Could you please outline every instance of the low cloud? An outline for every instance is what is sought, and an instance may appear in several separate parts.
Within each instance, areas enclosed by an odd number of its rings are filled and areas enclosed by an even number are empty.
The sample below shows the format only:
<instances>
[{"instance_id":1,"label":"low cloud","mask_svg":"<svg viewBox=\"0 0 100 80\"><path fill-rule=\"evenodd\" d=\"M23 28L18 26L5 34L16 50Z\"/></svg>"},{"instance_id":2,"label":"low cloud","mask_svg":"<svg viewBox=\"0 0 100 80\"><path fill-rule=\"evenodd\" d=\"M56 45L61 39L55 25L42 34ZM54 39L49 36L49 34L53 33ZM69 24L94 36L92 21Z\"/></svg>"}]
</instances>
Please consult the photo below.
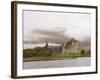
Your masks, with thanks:
<instances>
[{"instance_id":1,"label":"low cloud","mask_svg":"<svg viewBox=\"0 0 100 80\"><path fill-rule=\"evenodd\" d=\"M46 29L48 30L44 29L46 30L40 29L35 29L31 31L29 36L30 36L28 40L24 40L24 44L37 44L47 42L54 43L58 44L65 43L69 40L72 38L67 34L66 35L66 30L64 29L58 30L60 29L52 29L50 30Z\"/></svg>"}]
</instances>

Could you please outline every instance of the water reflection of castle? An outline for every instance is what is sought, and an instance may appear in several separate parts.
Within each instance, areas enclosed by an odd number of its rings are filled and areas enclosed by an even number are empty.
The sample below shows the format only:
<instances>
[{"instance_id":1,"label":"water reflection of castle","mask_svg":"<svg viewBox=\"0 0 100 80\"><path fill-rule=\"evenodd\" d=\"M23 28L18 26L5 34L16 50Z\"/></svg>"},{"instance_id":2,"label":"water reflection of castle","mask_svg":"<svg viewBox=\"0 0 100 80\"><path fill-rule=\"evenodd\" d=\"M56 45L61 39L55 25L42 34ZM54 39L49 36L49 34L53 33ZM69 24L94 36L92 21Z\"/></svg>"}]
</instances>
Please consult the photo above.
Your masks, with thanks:
<instances>
[{"instance_id":1,"label":"water reflection of castle","mask_svg":"<svg viewBox=\"0 0 100 80\"><path fill-rule=\"evenodd\" d=\"M74 39L75 38L70 39L68 42L64 43L63 43L59 46L49 46L49 44L50 43L46 42L45 48L50 49L52 51L64 53L64 51L70 51L77 52L80 48L80 42L79 41Z\"/></svg>"}]
</instances>

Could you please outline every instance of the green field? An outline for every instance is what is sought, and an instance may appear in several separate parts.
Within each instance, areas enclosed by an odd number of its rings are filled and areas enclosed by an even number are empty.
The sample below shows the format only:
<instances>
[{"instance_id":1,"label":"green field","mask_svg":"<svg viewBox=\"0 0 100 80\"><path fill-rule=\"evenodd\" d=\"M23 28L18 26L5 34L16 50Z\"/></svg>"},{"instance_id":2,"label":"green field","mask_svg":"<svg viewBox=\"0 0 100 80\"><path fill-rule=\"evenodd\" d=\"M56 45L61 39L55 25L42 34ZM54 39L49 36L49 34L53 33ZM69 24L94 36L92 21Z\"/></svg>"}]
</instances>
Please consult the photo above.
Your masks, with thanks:
<instances>
[{"instance_id":1,"label":"green field","mask_svg":"<svg viewBox=\"0 0 100 80\"><path fill-rule=\"evenodd\" d=\"M59 51L54 51L53 49L53 51L49 49L42 47L36 47L38 48L28 49L24 49L23 51L23 55L24 59L28 59L31 60L29 59L34 60L47 60L60 59L71 58L84 57L90 57L90 50L88 49L82 49L76 52L72 51L66 51L68 50L64 51L64 53L59 52L61 51L57 52Z\"/></svg>"}]
</instances>

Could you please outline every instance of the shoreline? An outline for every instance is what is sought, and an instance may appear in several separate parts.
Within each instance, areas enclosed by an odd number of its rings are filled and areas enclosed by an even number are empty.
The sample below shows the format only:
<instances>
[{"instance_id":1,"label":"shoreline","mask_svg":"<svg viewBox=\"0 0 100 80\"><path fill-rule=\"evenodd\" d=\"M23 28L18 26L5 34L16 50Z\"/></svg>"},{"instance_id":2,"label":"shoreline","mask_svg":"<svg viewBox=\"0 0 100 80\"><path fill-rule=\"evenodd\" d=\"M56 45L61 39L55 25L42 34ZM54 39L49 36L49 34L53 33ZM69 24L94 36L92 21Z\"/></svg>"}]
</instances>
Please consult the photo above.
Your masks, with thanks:
<instances>
[{"instance_id":1,"label":"shoreline","mask_svg":"<svg viewBox=\"0 0 100 80\"><path fill-rule=\"evenodd\" d=\"M46 58L42 57L41 56L41 60L40 58L36 59L33 59L37 57L34 57L30 58L32 59L26 58L28 59L23 59L23 62L27 62L38 61L46 61L59 60L65 60L69 59L67 60L72 59L73 59L77 58L75 59L80 58L84 58L89 57L91 56L88 56L84 57L73 57L61 58L50 58L44 57Z\"/></svg>"}]
</instances>

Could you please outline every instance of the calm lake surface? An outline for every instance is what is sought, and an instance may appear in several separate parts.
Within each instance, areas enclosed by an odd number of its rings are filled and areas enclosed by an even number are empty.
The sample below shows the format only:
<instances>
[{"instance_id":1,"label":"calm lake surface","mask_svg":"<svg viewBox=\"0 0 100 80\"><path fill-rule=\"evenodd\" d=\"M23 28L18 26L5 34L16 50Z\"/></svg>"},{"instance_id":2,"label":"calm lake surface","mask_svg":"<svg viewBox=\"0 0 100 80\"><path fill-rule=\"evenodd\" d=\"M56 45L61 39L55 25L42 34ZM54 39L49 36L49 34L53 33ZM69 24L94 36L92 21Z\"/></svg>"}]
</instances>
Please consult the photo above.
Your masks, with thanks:
<instances>
[{"instance_id":1,"label":"calm lake surface","mask_svg":"<svg viewBox=\"0 0 100 80\"><path fill-rule=\"evenodd\" d=\"M51 68L64 67L76 67L89 66L91 65L91 58L89 57L82 57L80 58L76 58L61 60L57 60L43 61L34 61L24 62L23 65L24 70L25 69L29 69L42 68Z\"/></svg>"}]
</instances>

